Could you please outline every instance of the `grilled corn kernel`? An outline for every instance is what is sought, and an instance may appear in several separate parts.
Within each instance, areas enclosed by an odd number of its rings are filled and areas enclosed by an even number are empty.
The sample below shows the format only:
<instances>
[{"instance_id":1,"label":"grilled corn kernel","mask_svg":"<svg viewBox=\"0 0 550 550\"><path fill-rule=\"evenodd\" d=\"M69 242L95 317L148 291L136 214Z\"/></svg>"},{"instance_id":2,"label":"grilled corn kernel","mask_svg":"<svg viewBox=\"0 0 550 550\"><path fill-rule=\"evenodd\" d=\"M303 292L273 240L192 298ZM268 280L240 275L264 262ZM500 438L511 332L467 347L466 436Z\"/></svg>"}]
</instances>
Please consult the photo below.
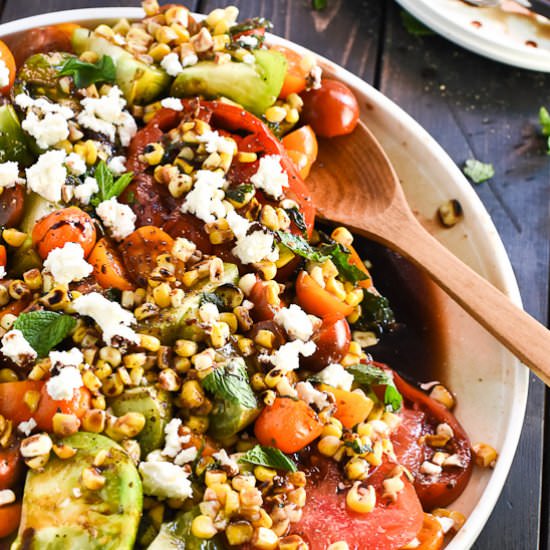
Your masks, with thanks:
<instances>
[{"instance_id":1,"label":"grilled corn kernel","mask_svg":"<svg viewBox=\"0 0 550 550\"><path fill-rule=\"evenodd\" d=\"M95 433L101 433L105 429L106 415L105 411L100 409L88 409L84 414L82 418L82 427L84 431Z\"/></svg>"},{"instance_id":2,"label":"grilled corn kernel","mask_svg":"<svg viewBox=\"0 0 550 550\"><path fill-rule=\"evenodd\" d=\"M454 523L452 527L451 526L451 531L456 532L464 525L466 519L464 515L457 511L450 510L443 508L437 508L433 510L432 509L431 514L437 517L443 517L452 519Z\"/></svg>"},{"instance_id":3,"label":"grilled corn kernel","mask_svg":"<svg viewBox=\"0 0 550 550\"><path fill-rule=\"evenodd\" d=\"M340 439L334 436L325 436L320 439L318 443L318 449L320 453L327 457L331 457L337 452L340 447L342 443L341 443Z\"/></svg>"},{"instance_id":4,"label":"grilled corn kernel","mask_svg":"<svg viewBox=\"0 0 550 550\"><path fill-rule=\"evenodd\" d=\"M279 550L308 550L308 546L299 535L289 535L284 537L279 540L279 547L278 545Z\"/></svg>"},{"instance_id":5,"label":"grilled corn kernel","mask_svg":"<svg viewBox=\"0 0 550 550\"><path fill-rule=\"evenodd\" d=\"M7 288L5 287L0 285L0 306L3 306L7 304L10 300L10 296Z\"/></svg>"},{"instance_id":6,"label":"grilled corn kernel","mask_svg":"<svg viewBox=\"0 0 550 550\"><path fill-rule=\"evenodd\" d=\"M201 514L193 519L191 526L191 533L196 537L203 539L209 539L213 537L217 534L217 530L211 517Z\"/></svg>"},{"instance_id":7,"label":"grilled corn kernel","mask_svg":"<svg viewBox=\"0 0 550 550\"><path fill-rule=\"evenodd\" d=\"M7 331L11 329L17 318L17 316L13 314L10 313L5 313L0 321L0 327L5 330Z\"/></svg>"},{"instance_id":8,"label":"grilled corn kernel","mask_svg":"<svg viewBox=\"0 0 550 550\"><path fill-rule=\"evenodd\" d=\"M265 205L261 211L260 217L260 221L263 225L272 230L275 231L279 230L279 222L278 218L277 213L274 207L270 205Z\"/></svg>"},{"instance_id":9,"label":"grilled corn kernel","mask_svg":"<svg viewBox=\"0 0 550 550\"><path fill-rule=\"evenodd\" d=\"M162 283L153 289L153 297L155 302L158 306L162 308L168 308L171 304L171 289L169 283Z\"/></svg>"},{"instance_id":10,"label":"grilled corn kernel","mask_svg":"<svg viewBox=\"0 0 550 550\"><path fill-rule=\"evenodd\" d=\"M84 51L79 57L80 60L86 62L91 63L95 63L99 60L99 56L96 52L92 51Z\"/></svg>"},{"instance_id":11,"label":"grilled corn kernel","mask_svg":"<svg viewBox=\"0 0 550 550\"><path fill-rule=\"evenodd\" d=\"M113 371L111 365L105 361L100 359L96 363L94 370L94 374L101 380L103 380L112 374Z\"/></svg>"},{"instance_id":12,"label":"grilled corn kernel","mask_svg":"<svg viewBox=\"0 0 550 550\"><path fill-rule=\"evenodd\" d=\"M209 416L190 416L188 420L185 423L185 425L195 432L200 434L204 434L208 430L209 424Z\"/></svg>"},{"instance_id":13,"label":"grilled corn kernel","mask_svg":"<svg viewBox=\"0 0 550 550\"><path fill-rule=\"evenodd\" d=\"M265 117L268 122L273 123L279 123L283 121L287 115L286 110L282 107L277 106L273 106L268 108L265 112Z\"/></svg>"},{"instance_id":14,"label":"grilled corn kernel","mask_svg":"<svg viewBox=\"0 0 550 550\"><path fill-rule=\"evenodd\" d=\"M153 352L157 352L160 348L161 344L159 339L157 337L145 334L139 334L140 340L140 346L148 351Z\"/></svg>"},{"instance_id":15,"label":"grilled corn kernel","mask_svg":"<svg viewBox=\"0 0 550 550\"><path fill-rule=\"evenodd\" d=\"M7 228L9 229L4 229L2 233L2 237L7 244L13 247L20 247L25 241L27 237L27 234L18 230L14 228Z\"/></svg>"},{"instance_id":16,"label":"grilled corn kernel","mask_svg":"<svg viewBox=\"0 0 550 550\"><path fill-rule=\"evenodd\" d=\"M114 37L114 32L111 27L105 24L100 24L95 28L94 32L99 35L109 39Z\"/></svg>"},{"instance_id":17,"label":"grilled corn kernel","mask_svg":"<svg viewBox=\"0 0 550 550\"><path fill-rule=\"evenodd\" d=\"M361 487L361 482L356 481L346 495L346 504L352 511L363 514L371 512L374 508L376 504L376 493L374 488L371 484L367 488Z\"/></svg>"},{"instance_id":18,"label":"grilled corn kernel","mask_svg":"<svg viewBox=\"0 0 550 550\"><path fill-rule=\"evenodd\" d=\"M23 397L23 401L30 411L33 413L37 410L39 402L42 394L38 391L33 390L29 390L25 392Z\"/></svg>"},{"instance_id":19,"label":"grilled corn kernel","mask_svg":"<svg viewBox=\"0 0 550 550\"><path fill-rule=\"evenodd\" d=\"M254 338L254 342L259 345L265 348L272 349L275 338L274 333L269 330L265 329L259 329Z\"/></svg>"},{"instance_id":20,"label":"grilled corn kernel","mask_svg":"<svg viewBox=\"0 0 550 550\"><path fill-rule=\"evenodd\" d=\"M225 484L227 480L227 475L224 471L220 470L210 470L205 473L205 483L207 487L211 487L215 485Z\"/></svg>"},{"instance_id":21,"label":"grilled corn kernel","mask_svg":"<svg viewBox=\"0 0 550 550\"><path fill-rule=\"evenodd\" d=\"M455 401L453 396L449 390L444 386L439 384L434 386L430 393L430 397L443 405L448 409L452 409L455 405Z\"/></svg>"},{"instance_id":22,"label":"grilled corn kernel","mask_svg":"<svg viewBox=\"0 0 550 550\"><path fill-rule=\"evenodd\" d=\"M86 489L94 491L99 490L104 487L106 482L106 478L99 473L97 469L92 467L87 467L82 472L82 484Z\"/></svg>"},{"instance_id":23,"label":"grilled corn kernel","mask_svg":"<svg viewBox=\"0 0 550 550\"><path fill-rule=\"evenodd\" d=\"M238 161L242 163L251 163L256 161L257 159L257 154L253 152L239 152L238 155Z\"/></svg>"},{"instance_id":24,"label":"grilled corn kernel","mask_svg":"<svg viewBox=\"0 0 550 550\"><path fill-rule=\"evenodd\" d=\"M167 24L171 24L176 23L184 27L188 26L188 9L182 6L173 5L164 12L165 19Z\"/></svg>"},{"instance_id":25,"label":"grilled corn kernel","mask_svg":"<svg viewBox=\"0 0 550 550\"><path fill-rule=\"evenodd\" d=\"M257 270L263 280L270 281L274 279L277 273L277 264L271 261L265 260L254 264L255 269Z\"/></svg>"},{"instance_id":26,"label":"grilled corn kernel","mask_svg":"<svg viewBox=\"0 0 550 550\"><path fill-rule=\"evenodd\" d=\"M246 338L240 338L237 344L240 352L244 357L248 357L254 353L254 343L252 339ZM239 319L239 326L243 327L242 321L237 314L238 321ZM252 321L250 319L250 326L252 325ZM238 309L240 308L235 308Z\"/></svg>"},{"instance_id":27,"label":"grilled corn kernel","mask_svg":"<svg viewBox=\"0 0 550 550\"><path fill-rule=\"evenodd\" d=\"M39 290L42 286L42 276L40 270L36 268L23 272L23 279L29 289L34 290Z\"/></svg>"},{"instance_id":28,"label":"grilled corn kernel","mask_svg":"<svg viewBox=\"0 0 550 550\"><path fill-rule=\"evenodd\" d=\"M225 532L228 542L232 546L236 546L244 544L248 542L252 539L253 533L253 527L248 522L244 521L237 521L239 522L230 523L227 527Z\"/></svg>"},{"instance_id":29,"label":"grilled corn kernel","mask_svg":"<svg viewBox=\"0 0 550 550\"><path fill-rule=\"evenodd\" d=\"M137 320L141 321L154 316L158 314L159 310L158 306L150 302L146 302L134 309L134 314Z\"/></svg>"},{"instance_id":30,"label":"grilled corn kernel","mask_svg":"<svg viewBox=\"0 0 550 550\"><path fill-rule=\"evenodd\" d=\"M87 370L82 373L82 377L84 385L93 393L97 393L103 384L96 374L91 370Z\"/></svg>"},{"instance_id":31,"label":"grilled corn kernel","mask_svg":"<svg viewBox=\"0 0 550 550\"><path fill-rule=\"evenodd\" d=\"M50 371L51 366L51 362L47 359L39 362L35 364L35 365L31 370L27 378L30 380L38 381L36 380L42 380L46 374Z\"/></svg>"},{"instance_id":32,"label":"grilled corn kernel","mask_svg":"<svg viewBox=\"0 0 550 550\"><path fill-rule=\"evenodd\" d=\"M102 360L107 362L113 367L117 367L121 364L122 360L122 354L118 349L111 346L103 346L99 351L99 356Z\"/></svg>"},{"instance_id":33,"label":"grilled corn kernel","mask_svg":"<svg viewBox=\"0 0 550 550\"><path fill-rule=\"evenodd\" d=\"M25 283L21 280L12 280L8 286L8 290L9 294L14 300L18 300L26 296L30 295L31 291Z\"/></svg>"},{"instance_id":34,"label":"grilled corn kernel","mask_svg":"<svg viewBox=\"0 0 550 550\"><path fill-rule=\"evenodd\" d=\"M254 475L258 481L263 482L267 482L272 481L277 474L276 470L262 466L256 466L254 469Z\"/></svg>"},{"instance_id":35,"label":"grilled corn kernel","mask_svg":"<svg viewBox=\"0 0 550 550\"><path fill-rule=\"evenodd\" d=\"M106 409L106 401L105 396L102 395L92 396L91 403L92 407L97 409L104 410Z\"/></svg>"},{"instance_id":36,"label":"grilled corn kernel","mask_svg":"<svg viewBox=\"0 0 550 550\"><path fill-rule=\"evenodd\" d=\"M197 270L189 270L184 273L182 277L182 283L188 288L192 286L196 283L199 277L198 272Z\"/></svg>"},{"instance_id":37,"label":"grilled corn kernel","mask_svg":"<svg viewBox=\"0 0 550 550\"><path fill-rule=\"evenodd\" d=\"M294 108L292 108L288 110L288 111L285 118L285 121L291 124L294 124L298 122L300 114L299 113L298 109Z\"/></svg>"},{"instance_id":38,"label":"grilled corn kernel","mask_svg":"<svg viewBox=\"0 0 550 550\"><path fill-rule=\"evenodd\" d=\"M62 443L58 443L53 445L53 451L59 458L63 460L71 458L76 454L77 450L70 446Z\"/></svg>"},{"instance_id":39,"label":"grilled corn kernel","mask_svg":"<svg viewBox=\"0 0 550 550\"><path fill-rule=\"evenodd\" d=\"M343 227L338 227L333 230L331 234L331 238L335 241L345 246L350 246L353 242L353 236L347 228Z\"/></svg>"},{"instance_id":40,"label":"grilled corn kernel","mask_svg":"<svg viewBox=\"0 0 550 550\"><path fill-rule=\"evenodd\" d=\"M279 538L277 534L271 529L264 527L260 527L254 530L254 534L252 540L252 546L260 550L274 550L278 547Z\"/></svg>"},{"instance_id":41,"label":"grilled corn kernel","mask_svg":"<svg viewBox=\"0 0 550 550\"><path fill-rule=\"evenodd\" d=\"M197 380L188 380L183 384L180 395L183 407L184 406L191 409L199 407L204 403L205 399L205 395L202 387Z\"/></svg>"},{"instance_id":42,"label":"grilled corn kernel","mask_svg":"<svg viewBox=\"0 0 550 550\"><path fill-rule=\"evenodd\" d=\"M458 223L464 216L464 212L460 202L455 199L451 199L442 204L438 209L438 215L439 219L443 226L448 227L452 227Z\"/></svg>"},{"instance_id":43,"label":"grilled corn kernel","mask_svg":"<svg viewBox=\"0 0 550 550\"><path fill-rule=\"evenodd\" d=\"M132 370L136 368L142 368L146 363L146 354L142 352L138 352L136 353L128 354L123 357L123 363L127 369Z\"/></svg>"},{"instance_id":44,"label":"grilled corn kernel","mask_svg":"<svg viewBox=\"0 0 550 550\"><path fill-rule=\"evenodd\" d=\"M62 310L66 309L70 304L70 300L68 294L67 289L63 287L59 286L55 287L39 300L39 302L50 309L55 311Z\"/></svg>"},{"instance_id":45,"label":"grilled corn kernel","mask_svg":"<svg viewBox=\"0 0 550 550\"><path fill-rule=\"evenodd\" d=\"M483 443L478 443L473 445L473 449L475 456L475 461L478 466L483 467L494 467L495 464L498 457L497 451L491 446L487 444Z\"/></svg>"},{"instance_id":46,"label":"grilled corn kernel","mask_svg":"<svg viewBox=\"0 0 550 550\"><path fill-rule=\"evenodd\" d=\"M66 437L73 434L77 432L80 426L80 421L76 415L72 414L56 413L52 419L53 433L61 437Z\"/></svg>"},{"instance_id":47,"label":"grilled corn kernel","mask_svg":"<svg viewBox=\"0 0 550 550\"><path fill-rule=\"evenodd\" d=\"M106 377L103 381L103 392L106 396L110 397L114 397L120 395L124 390L124 384L116 372Z\"/></svg>"},{"instance_id":48,"label":"grilled corn kernel","mask_svg":"<svg viewBox=\"0 0 550 550\"><path fill-rule=\"evenodd\" d=\"M178 356L183 357L191 357L195 355L198 351L198 344L191 340L180 339L175 342L175 351Z\"/></svg>"},{"instance_id":49,"label":"grilled corn kernel","mask_svg":"<svg viewBox=\"0 0 550 550\"><path fill-rule=\"evenodd\" d=\"M357 457L352 457L345 466L345 472L348 479L353 480L360 480L365 478L368 474L369 466L368 462L361 458Z\"/></svg>"}]
</instances>

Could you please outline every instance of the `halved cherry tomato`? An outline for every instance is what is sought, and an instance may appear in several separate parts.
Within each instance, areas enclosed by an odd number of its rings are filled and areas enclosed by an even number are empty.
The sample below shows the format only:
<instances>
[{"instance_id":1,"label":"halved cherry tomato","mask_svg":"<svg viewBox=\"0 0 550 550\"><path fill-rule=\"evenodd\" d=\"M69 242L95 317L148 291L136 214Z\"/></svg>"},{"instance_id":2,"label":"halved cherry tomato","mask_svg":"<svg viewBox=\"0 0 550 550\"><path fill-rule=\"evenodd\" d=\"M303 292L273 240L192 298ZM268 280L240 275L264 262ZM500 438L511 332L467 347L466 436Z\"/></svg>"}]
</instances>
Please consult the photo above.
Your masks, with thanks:
<instances>
[{"instance_id":1,"label":"halved cherry tomato","mask_svg":"<svg viewBox=\"0 0 550 550\"><path fill-rule=\"evenodd\" d=\"M367 418L371 411L373 406L373 402L363 394L332 387L321 383L320 390L329 392L334 395L336 402L336 410L334 415L345 427L350 429L362 422Z\"/></svg>"},{"instance_id":2,"label":"halved cherry tomato","mask_svg":"<svg viewBox=\"0 0 550 550\"><path fill-rule=\"evenodd\" d=\"M165 253L170 253L174 245L174 241L171 236L161 229L154 226L144 226L137 229L124 239L120 245L120 249L123 261L130 277L140 286L145 286L148 277L152 270L157 266L156 260L159 255Z\"/></svg>"},{"instance_id":3,"label":"halved cherry tomato","mask_svg":"<svg viewBox=\"0 0 550 550\"><path fill-rule=\"evenodd\" d=\"M373 286L372 278L367 268L357 252L353 246L347 243L346 248L350 251L349 262L350 264L355 266L368 276L367 278L360 281L358 283L359 286L365 289L367 289Z\"/></svg>"},{"instance_id":4,"label":"halved cherry tomato","mask_svg":"<svg viewBox=\"0 0 550 550\"><path fill-rule=\"evenodd\" d=\"M444 539L444 533L440 522L431 514L425 513L421 530L419 532L416 537L420 544L415 550L439 550L443 547Z\"/></svg>"},{"instance_id":5,"label":"halved cherry tomato","mask_svg":"<svg viewBox=\"0 0 550 550\"><path fill-rule=\"evenodd\" d=\"M296 282L296 291L297 301L302 308L307 312L314 315L322 317L329 315L339 315L344 318L353 312L353 308L324 289L305 271L301 271L298 276Z\"/></svg>"},{"instance_id":6,"label":"halved cherry tomato","mask_svg":"<svg viewBox=\"0 0 550 550\"><path fill-rule=\"evenodd\" d=\"M15 486L24 471L23 464L19 451L19 445L17 444L4 449L0 449L0 490L10 489Z\"/></svg>"},{"instance_id":7,"label":"halved cherry tomato","mask_svg":"<svg viewBox=\"0 0 550 550\"><path fill-rule=\"evenodd\" d=\"M256 438L262 445L275 447L286 453L294 453L302 449L317 438L321 433L323 425L318 419L315 411L303 401L285 397L275 398L273 405L264 408L257 420L254 429Z\"/></svg>"},{"instance_id":8,"label":"halved cherry tomato","mask_svg":"<svg viewBox=\"0 0 550 550\"><path fill-rule=\"evenodd\" d=\"M0 94L5 95L9 92L12 86L15 79L16 73L16 65L14 57L10 49L4 42L0 40L0 59L5 65L8 71L9 75L9 83L5 86L0 89Z\"/></svg>"},{"instance_id":9,"label":"halved cherry tomato","mask_svg":"<svg viewBox=\"0 0 550 550\"><path fill-rule=\"evenodd\" d=\"M63 32L68 39L72 41L73 34L76 29L81 28L81 25L75 23L68 22L64 23L61 23L53 26Z\"/></svg>"},{"instance_id":10,"label":"halved cherry tomato","mask_svg":"<svg viewBox=\"0 0 550 550\"><path fill-rule=\"evenodd\" d=\"M95 225L92 219L86 212L75 206L66 208L55 211L42 218L35 224L32 234L32 239L33 245L42 259L46 259L49 253L56 248L62 248L66 243L71 242L80 244L84 251L84 257L88 256L92 250L96 242L96 232Z\"/></svg>"},{"instance_id":11,"label":"halved cherry tomato","mask_svg":"<svg viewBox=\"0 0 550 550\"><path fill-rule=\"evenodd\" d=\"M14 503L0 507L0 538L6 537L16 531L19 526L21 515L22 506L20 502Z\"/></svg>"},{"instance_id":12,"label":"halved cherry tomato","mask_svg":"<svg viewBox=\"0 0 550 550\"><path fill-rule=\"evenodd\" d=\"M324 79L319 89L312 89L301 94L304 104L301 116L306 123L311 125L316 135L322 137L333 137L351 133L355 128L359 119L359 107L354 94L346 85L336 80Z\"/></svg>"},{"instance_id":13,"label":"halved cherry tomato","mask_svg":"<svg viewBox=\"0 0 550 550\"><path fill-rule=\"evenodd\" d=\"M17 184L13 187L4 189L4 190L0 196L0 226L5 227L14 227L18 225L22 218L24 213L25 189L22 185Z\"/></svg>"},{"instance_id":14,"label":"halved cherry tomato","mask_svg":"<svg viewBox=\"0 0 550 550\"><path fill-rule=\"evenodd\" d=\"M258 280L254 285L251 290L248 297L250 301L254 304L254 308L251 310L251 314L255 322L265 321L273 319L276 312L282 307L281 304L270 304L270 301L268 297L269 293L269 283Z\"/></svg>"},{"instance_id":15,"label":"halved cherry tomato","mask_svg":"<svg viewBox=\"0 0 550 550\"><path fill-rule=\"evenodd\" d=\"M294 163L299 172L302 179L306 179L309 174L310 170L318 155L318 144L315 134L310 126L306 125L290 133L283 137L282 142L289 156Z\"/></svg>"},{"instance_id":16,"label":"halved cherry tomato","mask_svg":"<svg viewBox=\"0 0 550 550\"><path fill-rule=\"evenodd\" d=\"M276 45L271 45L270 49L275 50L283 54L287 61L287 70L283 86L279 95L283 99L292 93L300 94L299 93L306 89L306 78L309 72L303 68L301 62L303 57L295 51L284 46Z\"/></svg>"},{"instance_id":17,"label":"halved cherry tomato","mask_svg":"<svg viewBox=\"0 0 550 550\"><path fill-rule=\"evenodd\" d=\"M135 287L129 280L121 258L118 252L109 242L106 238L102 238L96 244L89 256L88 261L94 268L93 274L97 282L104 288L115 288L122 291L127 290L131 290Z\"/></svg>"},{"instance_id":18,"label":"halved cherry tomato","mask_svg":"<svg viewBox=\"0 0 550 550\"><path fill-rule=\"evenodd\" d=\"M312 339L316 345L316 350L312 356L302 358L302 364L308 369L314 371L319 371L331 363L338 363L348 352L351 339L351 333L348 321L341 314L329 314L324 317L320 328L313 334Z\"/></svg>"},{"instance_id":19,"label":"halved cherry tomato","mask_svg":"<svg viewBox=\"0 0 550 550\"><path fill-rule=\"evenodd\" d=\"M7 264L7 255L6 248L4 245L0 245L0 267L1 267L5 268Z\"/></svg>"},{"instance_id":20,"label":"halved cherry tomato","mask_svg":"<svg viewBox=\"0 0 550 550\"><path fill-rule=\"evenodd\" d=\"M0 382L0 413L16 425L33 417L36 421L38 429L52 432L52 418L58 412L69 414L74 414L80 419L90 407L90 392L84 387L75 390L71 400L55 400L48 394L45 382L41 381ZM40 392L40 397L37 409L33 412L24 401L24 397L27 391L33 391Z\"/></svg>"},{"instance_id":21,"label":"halved cherry tomato","mask_svg":"<svg viewBox=\"0 0 550 550\"><path fill-rule=\"evenodd\" d=\"M353 512L346 506L346 491L340 491L342 475L334 461L313 455L307 489L308 498L300 521L291 525L291 533L301 535L311 550L326 550L330 545L340 541L345 541L350 549L387 550L396 550L413 540L422 526L423 512L413 487L403 474L401 478L405 486L398 494L395 503L383 498L383 481L396 465L385 462L368 478L362 483L374 486L377 495L376 506L371 512L364 514Z\"/></svg>"}]
</instances>

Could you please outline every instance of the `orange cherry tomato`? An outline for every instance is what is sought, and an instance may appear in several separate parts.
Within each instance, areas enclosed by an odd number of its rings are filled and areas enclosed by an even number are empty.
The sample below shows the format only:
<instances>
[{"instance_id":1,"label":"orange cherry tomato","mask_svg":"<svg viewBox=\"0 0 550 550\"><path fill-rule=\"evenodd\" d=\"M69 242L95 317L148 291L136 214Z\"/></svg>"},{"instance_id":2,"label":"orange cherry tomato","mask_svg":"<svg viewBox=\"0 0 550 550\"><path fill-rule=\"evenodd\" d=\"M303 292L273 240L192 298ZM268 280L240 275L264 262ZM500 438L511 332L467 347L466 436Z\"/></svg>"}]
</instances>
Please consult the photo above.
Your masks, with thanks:
<instances>
[{"instance_id":1,"label":"orange cherry tomato","mask_svg":"<svg viewBox=\"0 0 550 550\"><path fill-rule=\"evenodd\" d=\"M22 507L21 503L16 502L16 503L11 504L0 507L0 538L6 537L16 531L19 526L21 515L21 511Z\"/></svg>"},{"instance_id":2,"label":"orange cherry tomato","mask_svg":"<svg viewBox=\"0 0 550 550\"><path fill-rule=\"evenodd\" d=\"M353 246L349 244L346 244L346 247L350 253L349 262L350 264L355 266L368 276L367 278L360 281L358 283L359 286L365 289L371 288L373 285L372 278L367 268L357 252Z\"/></svg>"},{"instance_id":3,"label":"orange cherry tomato","mask_svg":"<svg viewBox=\"0 0 550 550\"><path fill-rule=\"evenodd\" d=\"M286 453L294 453L302 449L317 438L321 434L323 426L313 409L303 401L284 397L274 399L274 403L264 409L256 421L254 430L256 438L262 445L275 447Z\"/></svg>"},{"instance_id":4,"label":"orange cherry tomato","mask_svg":"<svg viewBox=\"0 0 550 550\"><path fill-rule=\"evenodd\" d=\"M327 385L322 384L319 389L332 393L336 401L336 410L333 416L342 422L343 426L350 429L362 422L364 422L372 410L373 404L372 400L367 397L363 394L332 387Z\"/></svg>"},{"instance_id":5,"label":"orange cherry tomato","mask_svg":"<svg viewBox=\"0 0 550 550\"><path fill-rule=\"evenodd\" d=\"M6 249L4 245L0 245L0 267L5 267L7 264L7 254Z\"/></svg>"},{"instance_id":6,"label":"orange cherry tomato","mask_svg":"<svg viewBox=\"0 0 550 550\"><path fill-rule=\"evenodd\" d=\"M292 93L296 93L298 94L305 90L307 84L306 79L308 72L301 67L302 56L293 50L279 45L272 45L270 49L275 50L283 54L287 61L287 71L283 85L279 97L285 98Z\"/></svg>"},{"instance_id":7,"label":"orange cherry tomato","mask_svg":"<svg viewBox=\"0 0 550 550\"><path fill-rule=\"evenodd\" d=\"M346 317L353 312L353 307L340 300L323 288L306 272L302 270L299 274L296 281L296 292L298 304L308 313L322 317L333 314Z\"/></svg>"},{"instance_id":8,"label":"orange cherry tomato","mask_svg":"<svg viewBox=\"0 0 550 550\"><path fill-rule=\"evenodd\" d=\"M127 290L131 290L135 287L129 280L122 260L116 249L112 246L106 238L102 238L96 244L89 256L87 260L93 267L93 274L98 283L104 288L115 288L122 291Z\"/></svg>"},{"instance_id":9,"label":"orange cherry tomato","mask_svg":"<svg viewBox=\"0 0 550 550\"><path fill-rule=\"evenodd\" d=\"M53 26L62 32L69 40L71 40L75 30L82 27L81 26L81 25L75 23L68 22L64 23L61 23Z\"/></svg>"},{"instance_id":10,"label":"orange cherry tomato","mask_svg":"<svg viewBox=\"0 0 550 550\"><path fill-rule=\"evenodd\" d=\"M4 95L8 94L14 82L16 74L16 65L14 57L10 49L4 42L0 40L0 59L6 67L9 73L8 77L9 83L0 89L0 94Z\"/></svg>"},{"instance_id":11,"label":"orange cherry tomato","mask_svg":"<svg viewBox=\"0 0 550 550\"><path fill-rule=\"evenodd\" d=\"M305 123L310 124L317 136L326 137L333 137L351 133L355 128L359 119L359 108L358 103L352 91L344 84L336 80L324 79L320 88L306 91L301 94L304 104L301 116Z\"/></svg>"},{"instance_id":12,"label":"orange cherry tomato","mask_svg":"<svg viewBox=\"0 0 550 550\"><path fill-rule=\"evenodd\" d=\"M12 445L11 447L4 449L0 449L0 490L3 490L11 488L15 486L23 472L23 462L19 450L19 445Z\"/></svg>"},{"instance_id":13,"label":"orange cherry tomato","mask_svg":"<svg viewBox=\"0 0 550 550\"><path fill-rule=\"evenodd\" d=\"M308 176L312 166L317 158L318 152L318 144L315 134L310 126L306 125L286 135L282 140L284 146L288 155L294 163L299 172L300 176L304 179Z\"/></svg>"},{"instance_id":14,"label":"orange cherry tomato","mask_svg":"<svg viewBox=\"0 0 550 550\"><path fill-rule=\"evenodd\" d=\"M62 248L66 243L71 242L80 244L84 251L84 256L87 257L92 250L96 242L96 231L94 223L92 219L86 212L75 206L71 206L51 213L39 220L33 229L32 236L33 245L42 259L46 259L49 253L56 248Z\"/></svg>"},{"instance_id":15,"label":"orange cherry tomato","mask_svg":"<svg viewBox=\"0 0 550 550\"><path fill-rule=\"evenodd\" d=\"M173 238L167 233L161 229L155 226L142 226L125 238L120 245L120 249L123 261L129 275L138 285L145 286L148 277L152 270L157 266L156 260L159 255L165 253L170 253L174 244Z\"/></svg>"},{"instance_id":16,"label":"orange cherry tomato","mask_svg":"<svg viewBox=\"0 0 550 550\"><path fill-rule=\"evenodd\" d=\"M416 550L439 550L443 547L444 539L444 533L440 522L432 514L424 513L424 516L422 526L419 532L416 536L420 544L416 548Z\"/></svg>"}]
</instances>

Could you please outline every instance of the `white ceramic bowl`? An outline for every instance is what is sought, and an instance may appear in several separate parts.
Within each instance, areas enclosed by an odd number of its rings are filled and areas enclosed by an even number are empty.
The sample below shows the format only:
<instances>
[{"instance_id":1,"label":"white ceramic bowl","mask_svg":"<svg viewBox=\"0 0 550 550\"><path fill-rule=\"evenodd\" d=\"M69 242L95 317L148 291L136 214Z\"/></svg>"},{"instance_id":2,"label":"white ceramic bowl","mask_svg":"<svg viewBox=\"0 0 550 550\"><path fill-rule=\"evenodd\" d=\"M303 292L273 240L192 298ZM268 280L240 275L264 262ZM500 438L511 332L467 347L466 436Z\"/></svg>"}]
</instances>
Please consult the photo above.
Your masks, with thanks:
<instances>
[{"instance_id":1,"label":"white ceramic bowl","mask_svg":"<svg viewBox=\"0 0 550 550\"><path fill-rule=\"evenodd\" d=\"M466 514L469 519L447 547L451 550L470 548L489 517L506 479L518 442L524 417L528 387L528 372L523 366L454 303L439 293L437 299L444 324L446 346L447 382L457 396L458 402L456 414L474 442L481 441L491 444L499 451L500 457L494 470L476 470L465 492L451 507ZM432 220L439 205L450 198L459 199L465 212L464 220L451 229L441 229L435 224L428 224L430 229L441 242L520 305L519 291L502 243L486 210L466 179L445 152L428 133L400 108L372 87L342 68L323 58L319 58L324 71L349 85L356 92L361 108L361 117L380 141L394 164L413 209L426 221ZM0 37L30 29L37 26L72 21L87 24L124 17L131 19L143 17L143 11L138 8L102 8L65 11L35 16L0 25ZM307 50L271 35L270 40L290 46L302 52Z\"/></svg>"}]
</instances>

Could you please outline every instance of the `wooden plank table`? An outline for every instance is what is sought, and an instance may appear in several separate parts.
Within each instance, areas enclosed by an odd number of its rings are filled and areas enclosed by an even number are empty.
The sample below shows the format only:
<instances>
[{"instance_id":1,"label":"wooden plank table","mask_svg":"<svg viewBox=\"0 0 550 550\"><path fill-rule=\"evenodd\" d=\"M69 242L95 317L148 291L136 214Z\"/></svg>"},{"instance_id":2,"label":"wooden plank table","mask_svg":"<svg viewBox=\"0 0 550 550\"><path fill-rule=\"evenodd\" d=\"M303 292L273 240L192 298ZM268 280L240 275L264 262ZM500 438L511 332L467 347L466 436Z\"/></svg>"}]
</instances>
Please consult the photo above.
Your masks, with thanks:
<instances>
[{"instance_id":1,"label":"wooden plank table","mask_svg":"<svg viewBox=\"0 0 550 550\"><path fill-rule=\"evenodd\" d=\"M328 8L321 13L313 12L307 0L249 0L232 2L240 7L242 16L262 15L273 21L276 32L337 62L379 89L407 111L429 131L460 166L468 158L477 158L494 163L496 174L492 181L475 188L494 220L512 261L526 310L546 324L548 307L550 160L545 154L545 143L537 134L537 111L542 104L550 107L550 76L508 67L467 52L438 36L414 37L405 30L400 18L401 10L397 4L383 0L328 0ZM548 464L544 460L545 387L532 376L528 408L522 437L510 475L494 513L474 547L479 550L528 550L549 547ZM6 0L2 3L1 22L40 13L70 8L100 6L138 6L139 0ZM227 3L220 0L187 1L189 8L199 11L207 11Z\"/></svg>"}]
</instances>

